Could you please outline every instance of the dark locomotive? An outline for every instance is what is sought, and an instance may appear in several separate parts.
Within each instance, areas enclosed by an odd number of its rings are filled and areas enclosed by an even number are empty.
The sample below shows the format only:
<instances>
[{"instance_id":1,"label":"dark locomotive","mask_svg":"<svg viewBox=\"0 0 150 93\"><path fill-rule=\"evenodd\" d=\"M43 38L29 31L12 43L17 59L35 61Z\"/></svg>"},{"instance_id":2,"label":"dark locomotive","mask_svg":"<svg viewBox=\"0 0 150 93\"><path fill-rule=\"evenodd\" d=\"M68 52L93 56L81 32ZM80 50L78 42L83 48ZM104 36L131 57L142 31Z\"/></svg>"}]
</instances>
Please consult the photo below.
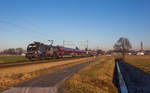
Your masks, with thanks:
<instances>
[{"instance_id":1,"label":"dark locomotive","mask_svg":"<svg viewBox=\"0 0 150 93\"><path fill-rule=\"evenodd\" d=\"M30 43L27 47L27 50L26 57L31 60L40 60L44 59L57 58L62 58L67 56L68 57L75 57L82 56L80 57L89 56L93 56L96 54L92 51L87 51L78 49L68 48L60 46L47 45L39 42L35 42L31 44Z\"/></svg>"}]
</instances>

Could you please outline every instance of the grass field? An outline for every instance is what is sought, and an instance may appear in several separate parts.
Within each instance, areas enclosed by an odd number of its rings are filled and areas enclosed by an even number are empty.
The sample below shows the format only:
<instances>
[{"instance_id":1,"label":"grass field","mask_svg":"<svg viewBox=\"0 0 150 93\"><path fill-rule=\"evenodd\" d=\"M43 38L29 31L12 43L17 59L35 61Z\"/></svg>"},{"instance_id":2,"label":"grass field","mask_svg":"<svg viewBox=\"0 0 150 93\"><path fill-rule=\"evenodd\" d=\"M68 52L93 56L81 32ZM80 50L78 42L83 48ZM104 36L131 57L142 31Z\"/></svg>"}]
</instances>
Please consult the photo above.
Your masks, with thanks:
<instances>
[{"instance_id":1,"label":"grass field","mask_svg":"<svg viewBox=\"0 0 150 93\"><path fill-rule=\"evenodd\" d=\"M125 61L130 64L135 66L146 72L150 74L150 56L130 56L126 57Z\"/></svg>"},{"instance_id":2,"label":"grass field","mask_svg":"<svg viewBox=\"0 0 150 93\"><path fill-rule=\"evenodd\" d=\"M0 56L0 63L4 63L13 62L25 61L29 60L24 57L26 56Z\"/></svg>"},{"instance_id":3,"label":"grass field","mask_svg":"<svg viewBox=\"0 0 150 93\"><path fill-rule=\"evenodd\" d=\"M112 82L114 69L114 59L112 58L104 58L106 59L101 59L100 61L93 63L90 65L84 68L77 73L75 73L72 77L65 81L64 88L65 86L64 93L118 93L117 88L116 89Z\"/></svg>"},{"instance_id":4,"label":"grass field","mask_svg":"<svg viewBox=\"0 0 150 93\"><path fill-rule=\"evenodd\" d=\"M81 59L77 59L69 60L61 61L46 63L38 64L28 65L15 67L1 68L0 69L0 92L12 86L25 81L45 74L51 73L58 70L63 68L66 67L70 66L84 62L86 62L90 60L93 60L93 58L79 58Z\"/></svg>"}]
</instances>

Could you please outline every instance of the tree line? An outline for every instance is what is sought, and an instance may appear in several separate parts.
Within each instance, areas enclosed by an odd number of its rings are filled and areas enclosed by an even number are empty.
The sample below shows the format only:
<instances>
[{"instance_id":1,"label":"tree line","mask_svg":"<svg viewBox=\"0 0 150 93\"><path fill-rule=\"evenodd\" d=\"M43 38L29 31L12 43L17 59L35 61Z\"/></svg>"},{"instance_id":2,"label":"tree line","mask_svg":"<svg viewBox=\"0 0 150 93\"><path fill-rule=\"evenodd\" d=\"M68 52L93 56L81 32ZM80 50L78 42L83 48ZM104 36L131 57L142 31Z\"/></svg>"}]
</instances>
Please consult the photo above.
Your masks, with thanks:
<instances>
[{"instance_id":1,"label":"tree line","mask_svg":"<svg viewBox=\"0 0 150 93\"><path fill-rule=\"evenodd\" d=\"M0 52L0 55L20 55L26 52L25 51L23 48L8 48L10 49L6 49Z\"/></svg>"}]
</instances>

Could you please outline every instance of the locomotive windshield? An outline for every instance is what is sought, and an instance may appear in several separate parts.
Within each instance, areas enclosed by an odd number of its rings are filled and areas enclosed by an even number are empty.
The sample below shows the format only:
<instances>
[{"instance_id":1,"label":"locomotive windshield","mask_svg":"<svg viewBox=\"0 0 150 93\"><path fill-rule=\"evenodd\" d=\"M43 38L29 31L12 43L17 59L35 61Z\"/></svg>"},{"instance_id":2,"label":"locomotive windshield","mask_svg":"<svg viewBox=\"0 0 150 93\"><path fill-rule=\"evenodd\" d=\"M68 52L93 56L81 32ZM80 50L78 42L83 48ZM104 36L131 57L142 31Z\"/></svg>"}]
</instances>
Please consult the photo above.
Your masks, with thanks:
<instances>
[{"instance_id":1,"label":"locomotive windshield","mask_svg":"<svg viewBox=\"0 0 150 93\"><path fill-rule=\"evenodd\" d=\"M32 51L37 49L36 46L37 45L29 45L27 49L27 50Z\"/></svg>"}]
</instances>

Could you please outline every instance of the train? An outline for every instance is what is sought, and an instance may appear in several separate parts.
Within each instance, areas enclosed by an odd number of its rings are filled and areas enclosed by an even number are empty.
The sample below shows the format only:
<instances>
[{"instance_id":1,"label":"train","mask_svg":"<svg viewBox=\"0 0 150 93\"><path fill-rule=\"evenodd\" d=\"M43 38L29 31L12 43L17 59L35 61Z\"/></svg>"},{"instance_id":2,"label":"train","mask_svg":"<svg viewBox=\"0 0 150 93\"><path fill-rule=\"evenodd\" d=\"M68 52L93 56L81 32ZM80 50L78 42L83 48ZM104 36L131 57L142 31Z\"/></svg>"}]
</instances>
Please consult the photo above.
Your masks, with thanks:
<instances>
[{"instance_id":1,"label":"train","mask_svg":"<svg viewBox=\"0 0 150 93\"><path fill-rule=\"evenodd\" d=\"M81 50L77 48L76 49L64 47L62 46L57 46L49 45L42 43L38 42L34 42L32 43L27 46L27 50L26 57L27 58L30 60L39 60L46 59L57 58L72 57L84 57L93 56L97 54L93 51L83 50Z\"/></svg>"}]
</instances>

